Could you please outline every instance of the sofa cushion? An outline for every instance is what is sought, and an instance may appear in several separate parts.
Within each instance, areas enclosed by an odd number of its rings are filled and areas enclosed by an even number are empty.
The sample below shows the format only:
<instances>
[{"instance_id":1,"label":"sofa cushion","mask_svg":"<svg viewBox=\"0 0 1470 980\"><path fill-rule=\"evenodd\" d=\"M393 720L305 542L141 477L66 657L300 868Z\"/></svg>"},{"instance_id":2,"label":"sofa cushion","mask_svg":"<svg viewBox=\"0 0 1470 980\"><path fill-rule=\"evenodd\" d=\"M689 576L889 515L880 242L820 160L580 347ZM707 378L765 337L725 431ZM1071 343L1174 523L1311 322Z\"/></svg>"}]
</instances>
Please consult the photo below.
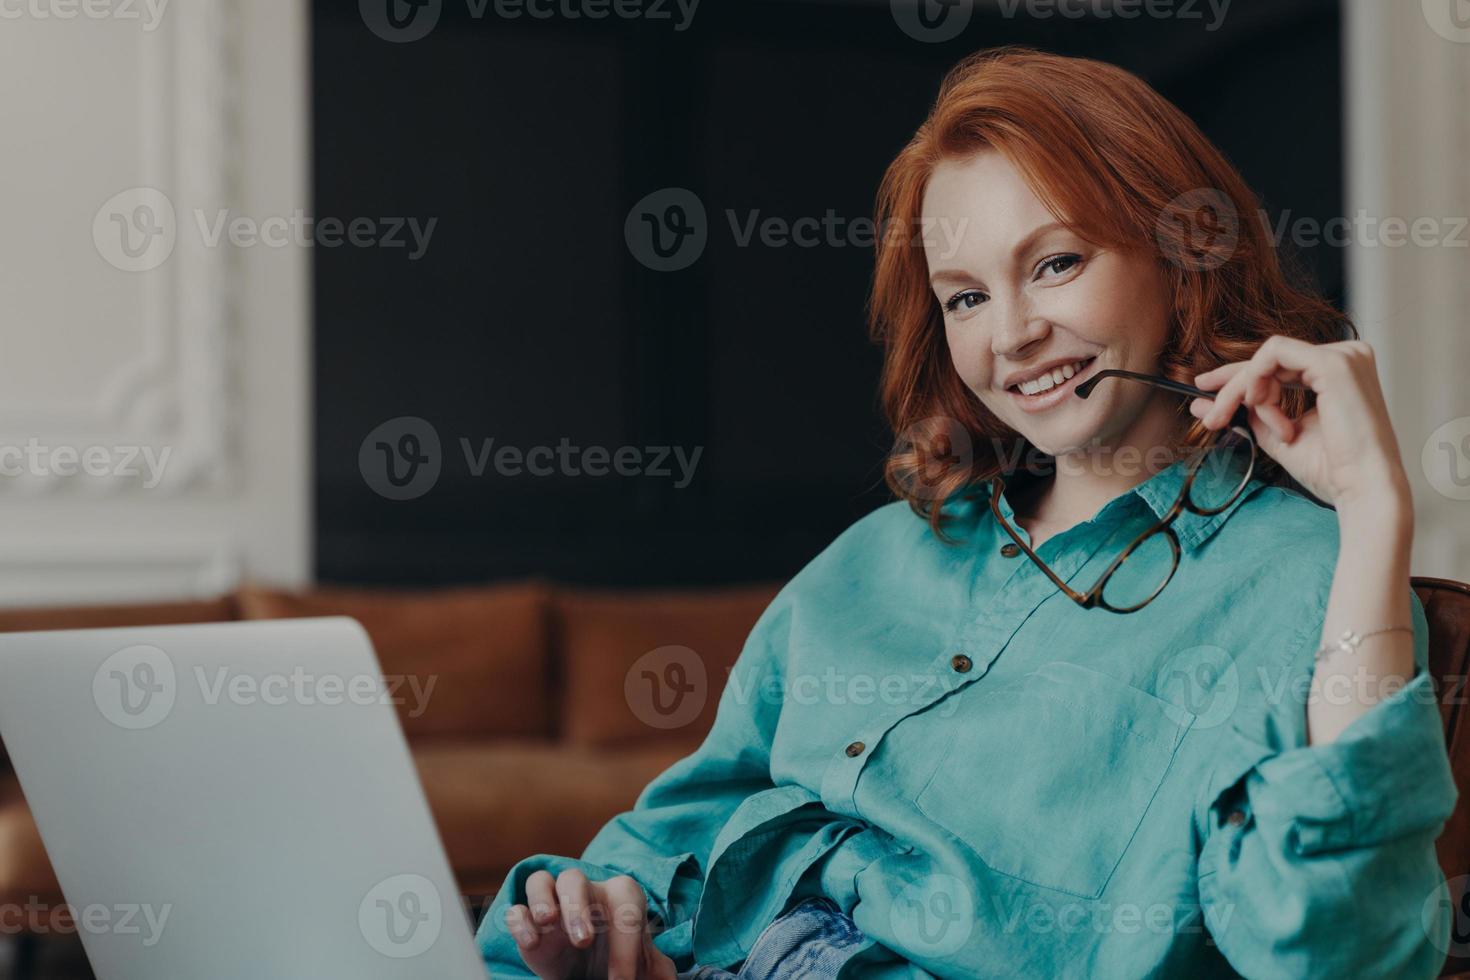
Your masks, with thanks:
<instances>
[{"instance_id":1,"label":"sofa cushion","mask_svg":"<svg viewBox=\"0 0 1470 980\"><path fill-rule=\"evenodd\" d=\"M518 739L476 743L434 739L414 743L413 752L424 788L462 892L471 895L495 894L513 864L533 854L546 853L578 857L606 821L632 807L643 787L684 753L663 745L613 752L575 748L546 741Z\"/></svg>"},{"instance_id":2,"label":"sofa cushion","mask_svg":"<svg viewBox=\"0 0 1470 980\"><path fill-rule=\"evenodd\" d=\"M524 583L434 590L400 590L324 587L297 593L252 586L241 588L237 598L243 619L268 619L346 615L359 621L370 635L386 678L405 677L398 711L409 737L429 735L542 736L553 730L548 669L548 585L533 581ZM411 696L415 684L427 697Z\"/></svg>"},{"instance_id":3,"label":"sofa cushion","mask_svg":"<svg viewBox=\"0 0 1470 980\"><path fill-rule=\"evenodd\" d=\"M757 619L779 591L779 582L696 592L664 591L561 590L553 600L554 643L563 677L561 714L564 736L571 744L604 747L650 740L689 748L701 741L711 727L723 685ZM665 678L686 689L683 695L670 689Z\"/></svg>"}]
</instances>

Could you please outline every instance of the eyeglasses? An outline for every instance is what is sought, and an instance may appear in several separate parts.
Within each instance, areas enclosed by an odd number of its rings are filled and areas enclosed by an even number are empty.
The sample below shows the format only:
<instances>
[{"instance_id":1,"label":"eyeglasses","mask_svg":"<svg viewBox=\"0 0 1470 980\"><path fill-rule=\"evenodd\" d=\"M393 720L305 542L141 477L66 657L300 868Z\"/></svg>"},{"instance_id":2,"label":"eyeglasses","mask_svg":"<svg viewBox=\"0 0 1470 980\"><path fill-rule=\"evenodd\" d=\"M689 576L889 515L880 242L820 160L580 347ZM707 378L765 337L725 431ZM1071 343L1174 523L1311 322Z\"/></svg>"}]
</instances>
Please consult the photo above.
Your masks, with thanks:
<instances>
[{"instance_id":1,"label":"eyeglasses","mask_svg":"<svg viewBox=\"0 0 1470 980\"><path fill-rule=\"evenodd\" d=\"M999 474L991 478L990 507L997 520L1020 549L1073 601L1086 609L1097 607L1116 613L1132 613L1144 607L1161 593L1178 567L1182 548L1172 523L1186 510L1204 517L1224 512L1246 488L1254 471L1257 448L1248 420L1248 409L1243 403L1235 412L1229 425L1191 455L1181 491L1165 515L1131 542L1087 592L1080 593L1068 586L1036 553L1001 514L998 501L1005 484ZM1077 396L1086 399L1099 381L1112 376L1133 380L1192 397L1214 398L1214 394L1171 379L1118 369L1104 369L1075 388ZM1207 479L1196 480L1203 470L1208 470Z\"/></svg>"}]
</instances>

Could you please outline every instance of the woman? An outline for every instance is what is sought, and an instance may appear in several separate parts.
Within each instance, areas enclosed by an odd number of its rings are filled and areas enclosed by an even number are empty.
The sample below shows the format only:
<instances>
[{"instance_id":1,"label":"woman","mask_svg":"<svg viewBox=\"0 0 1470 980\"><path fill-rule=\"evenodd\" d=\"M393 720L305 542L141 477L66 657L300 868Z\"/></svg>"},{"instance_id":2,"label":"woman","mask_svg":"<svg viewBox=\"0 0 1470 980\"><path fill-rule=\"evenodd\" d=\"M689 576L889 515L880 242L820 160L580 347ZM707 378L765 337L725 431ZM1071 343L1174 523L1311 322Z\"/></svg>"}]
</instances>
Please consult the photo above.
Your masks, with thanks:
<instances>
[{"instance_id":1,"label":"woman","mask_svg":"<svg viewBox=\"0 0 1470 980\"><path fill-rule=\"evenodd\" d=\"M495 976L670 978L863 977L1436 976L1449 940L1447 893L1433 845L1456 800L1428 668L1425 615L1408 585L1412 500L1369 350L1338 311L1285 278L1251 192L1194 124L1134 76L1106 64L1007 47L968 59L948 76L929 118L884 176L872 317L885 350L884 405L901 442L887 469L899 499L854 524L789 582L759 619L725 687L714 728L699 749L664 772L574 860L539 854L515 866L481 927L480 942ZM1191 383L1204 394L1191 398L1137 376Z\"/></svg>"}]
</instances>

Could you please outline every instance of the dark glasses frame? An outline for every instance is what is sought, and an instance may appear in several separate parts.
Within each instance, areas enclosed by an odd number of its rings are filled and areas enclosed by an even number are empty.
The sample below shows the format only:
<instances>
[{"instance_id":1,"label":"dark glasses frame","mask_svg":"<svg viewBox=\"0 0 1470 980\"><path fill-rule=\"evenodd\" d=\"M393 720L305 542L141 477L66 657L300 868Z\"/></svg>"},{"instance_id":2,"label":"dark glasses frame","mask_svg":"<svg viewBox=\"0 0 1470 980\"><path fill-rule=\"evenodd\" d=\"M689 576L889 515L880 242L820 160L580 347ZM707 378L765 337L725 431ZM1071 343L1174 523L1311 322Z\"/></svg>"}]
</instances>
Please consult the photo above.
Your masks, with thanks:
<instances>
[{"instance_id":1,"label":"dark glasses frame","mask_svg":"<svg viewBox=\"0 0 1470 980\"><path fill-rule=\"evenodd\" d=\"M1186 510L1201 516L1211 516L1227 509L1240 495L1252 478L1259 449L1250 428L1247 406L1242 403L1233 414L1231 422L1204 446L1196 450L1179 494L1165 515L1131 542L1112 562L1093 586L1084 593L1079 593L1064 582L1035 552L1001 514L998 501L1005 484L999 473L990 479L990 507L997 520L1014 542L1051 580L1065 594L1084 609L1099 608L1121 614L1135 612L1152 602L1171 581L1180 561L1181 545L1172 524ZM1171 568L1154 591L1140 603L1122 608L1111 605L1102 596L1109 579L1136 549L1153 535L1166 534L1173 554ZM1224 432L1238 432L1249 441L1251 451L1249 464L1239 485L1226 501L1212 508L1201 508L1192 501L1190 491L1201 467ZM1118 369L1105 369L1078 385L1074 394L1086 399L1099 381L1109 377L1118 377L1137 381L1187 396L1214 399L1215 393L1166 378Z\"/></svg>"}]
</instances>

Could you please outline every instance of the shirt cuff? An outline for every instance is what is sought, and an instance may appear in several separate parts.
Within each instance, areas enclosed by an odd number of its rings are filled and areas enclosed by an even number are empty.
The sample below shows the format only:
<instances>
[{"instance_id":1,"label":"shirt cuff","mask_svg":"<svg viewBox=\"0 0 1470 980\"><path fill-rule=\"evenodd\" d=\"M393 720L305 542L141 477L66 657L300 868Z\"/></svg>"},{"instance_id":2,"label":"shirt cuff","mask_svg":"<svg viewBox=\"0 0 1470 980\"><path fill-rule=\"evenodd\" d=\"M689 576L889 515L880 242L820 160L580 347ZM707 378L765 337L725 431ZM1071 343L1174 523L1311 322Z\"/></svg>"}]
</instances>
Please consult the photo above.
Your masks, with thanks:
<instances>
[{"instance_id":1,"label":"shirt cuff","mask_svg":"<svg viewBox=\"0 0 1470 980\"><path fill-rule=\"evenodd\" d=\"M1431 675L1421 667L1410 681L1357 717L1334 741L1277 751L1232 723L1231 736L1233 757L1218 786L1226 790L1244 777L1251 810L1291 822L1286 840L1296 855L1304 856L1348 848L1370 847L1417 831L1441 827L1451 814L1458 795L1444 743L1443 726Z\"/></svg>"}]
</instances>

